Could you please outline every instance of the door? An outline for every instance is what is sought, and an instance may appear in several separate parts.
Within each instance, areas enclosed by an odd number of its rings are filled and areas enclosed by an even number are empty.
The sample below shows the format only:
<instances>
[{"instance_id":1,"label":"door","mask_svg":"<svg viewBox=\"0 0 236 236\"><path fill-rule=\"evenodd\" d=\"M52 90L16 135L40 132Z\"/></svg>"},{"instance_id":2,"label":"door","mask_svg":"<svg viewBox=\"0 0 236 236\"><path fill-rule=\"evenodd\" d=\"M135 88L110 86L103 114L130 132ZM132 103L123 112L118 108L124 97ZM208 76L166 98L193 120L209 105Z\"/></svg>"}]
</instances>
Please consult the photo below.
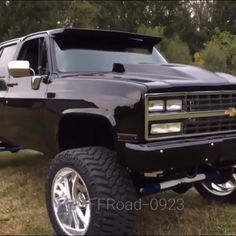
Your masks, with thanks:
<instances>
[{"instance_id":1,"label":"door","mask_svg":"<svg viewBox=\"0 0 236 236\"><path fill-rule=\"evenodd\" d=\"M6 138L5 135L7 133L7 129L5 124L4 107L4 99L7 93L8 88L7 85L9 81L8 68L8 62L12 60L13 60L14 56L16 52L17 47L17 43L16 42L12 42L12 43L4 45L0 47L0 142L4 142Z\"/></svg>"},{"instance_id":2,"label":"door","mask_svg":"<svg viewBox=\"0 0 236 236\"><path fill-rule=\"evenodd\" d=\"M23 147L42 151L45 146L44 122L45 102L45 97L47 86L47 79L49 76L49 68L48 59L49 55L47 38L43 36L34 37L24 41L16 59L19 60L28 60L33 72L31 76L14 78L10 76L8 91L5 97L5 107L6 127L9 129L6 135L9 142ZM31 86L31 82L33 74L40 75L44 78L38 90L33 90Z\"/></svg>"}]
</instances>

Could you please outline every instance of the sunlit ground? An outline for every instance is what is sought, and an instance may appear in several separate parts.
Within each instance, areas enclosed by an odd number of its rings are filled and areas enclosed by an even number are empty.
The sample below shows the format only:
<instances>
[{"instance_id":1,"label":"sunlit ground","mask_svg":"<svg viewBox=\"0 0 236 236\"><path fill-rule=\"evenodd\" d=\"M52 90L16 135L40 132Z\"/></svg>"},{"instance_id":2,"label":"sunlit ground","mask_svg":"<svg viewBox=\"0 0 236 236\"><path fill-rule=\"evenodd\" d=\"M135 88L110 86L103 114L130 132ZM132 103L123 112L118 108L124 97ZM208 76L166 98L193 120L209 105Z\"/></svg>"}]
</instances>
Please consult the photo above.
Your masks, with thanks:
<instances>
[{"instance_id":1,"label":"sunlit ground","mask_svg":"<svg viewBox=\"0 0 236 236\"><path fill-rule=\"evenodd\" d=\"M0 234L18 235L23 234L40 235L53 234L51 226L49 222L45 206L44 197L45 180L50 161L46 157L31 151L16 154L2 153L0 155ZM194 234L236 234L236 206L225 205L221 203L214 203L210 204L202 199L195 191L190 191L183 196L170 191L170 192L152 196L143 199L143 204L152 201L153 205L150 207L143 207L139 214L136 225L136 233L141 235L160 234L187 234L185 235ZM149 209L156 207L156 209Z\"/></svg>"}]
</instances>

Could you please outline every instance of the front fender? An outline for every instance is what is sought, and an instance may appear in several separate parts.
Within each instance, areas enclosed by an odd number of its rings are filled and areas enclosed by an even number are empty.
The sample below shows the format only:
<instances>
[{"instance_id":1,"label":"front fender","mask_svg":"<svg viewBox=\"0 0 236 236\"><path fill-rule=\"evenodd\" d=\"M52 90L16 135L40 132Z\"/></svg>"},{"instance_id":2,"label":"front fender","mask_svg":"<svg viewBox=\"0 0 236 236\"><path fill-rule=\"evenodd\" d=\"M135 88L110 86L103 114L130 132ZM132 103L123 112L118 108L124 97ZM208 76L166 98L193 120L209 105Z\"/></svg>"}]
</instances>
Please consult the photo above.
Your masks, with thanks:
<instances>
[{"instance_id":1,"label":"front fender","mask_svg":"<svg viewBox=\"0 0 236 236\"><path fill-rule=\"evenodd\" d=\"M108 120L111 126L114 127L115 127L116 123L114 116L112 115L107 111L103 109L95 108L70 108L72 109L67 109L62 112L62 117L64 117L66 115L72 115L76 114L83 115L93 115L102 117Z\"/></svg>"}]
</instances>

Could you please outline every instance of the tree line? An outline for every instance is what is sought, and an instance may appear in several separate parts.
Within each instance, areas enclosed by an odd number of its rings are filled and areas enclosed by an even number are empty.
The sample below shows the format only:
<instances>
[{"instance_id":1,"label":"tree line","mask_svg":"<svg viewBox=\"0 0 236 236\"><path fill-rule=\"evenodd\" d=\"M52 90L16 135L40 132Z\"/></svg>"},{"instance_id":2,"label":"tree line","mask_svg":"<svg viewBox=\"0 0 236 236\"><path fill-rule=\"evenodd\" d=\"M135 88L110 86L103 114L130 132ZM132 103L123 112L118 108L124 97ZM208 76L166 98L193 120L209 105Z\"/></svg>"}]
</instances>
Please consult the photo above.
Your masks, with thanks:
<instances>
[{"instance_id":1,"label":"tree line","mask_svg":"<svg viewBox=\"0 0 236 236\"><path fill-rule=\"evenodd\" d=\"M215 70L233 73L236 73L236 1L202 0L179 0L173 1L161 0L153 1L149 0L137 1L76 1L72 0L62 1L21 1L6 0L0 2L0 41L18 37L30 33L42 30L61 27L71 27L94 28L111 29L135 32L152 35L162 36L163 40L159 47L162 52L170 62L189 63Z\"/></svg>"}]
</instances>

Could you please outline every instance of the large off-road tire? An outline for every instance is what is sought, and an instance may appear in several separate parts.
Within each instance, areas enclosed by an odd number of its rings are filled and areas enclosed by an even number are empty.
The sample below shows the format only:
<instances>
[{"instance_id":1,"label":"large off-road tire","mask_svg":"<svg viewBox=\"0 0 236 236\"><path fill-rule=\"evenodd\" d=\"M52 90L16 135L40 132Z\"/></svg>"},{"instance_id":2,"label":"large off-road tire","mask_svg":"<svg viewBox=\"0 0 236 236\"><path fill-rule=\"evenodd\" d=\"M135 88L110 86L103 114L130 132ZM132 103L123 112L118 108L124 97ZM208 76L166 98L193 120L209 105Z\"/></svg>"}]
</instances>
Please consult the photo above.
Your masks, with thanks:
<instances>
[{"instance_id":1,"label":"large off-road tire","mask_svg":"<svg viewBox=\"0 0 236 236\"><path fill-rule=\"evenodd\" d=\"M200 195L206 199L212 201L221 201L223 202L236 204L236 174L235 169L236 167L234 167L234 172L232 176L231 180L230 180L223 184L214 183L210 181L206 181L202 183L200 183L195 186Z\"/></svg>"},{"instance_id":2,"label":"large off-road tire","mask_svg":"<svg viewBox=\"0 0 236 236\"><path fill-rule=\"evenodd\" d=\"M86 147L64 151L58 154L52 162L47 179L46 188L46 201L49 217L56 234L61 235L117 235L132 234L135 218L135 211L130 206L136 199L136 192L130 177L125 168L119 164L118 160L115 153L103 147Z\"/></svg>"}]
</instances>

